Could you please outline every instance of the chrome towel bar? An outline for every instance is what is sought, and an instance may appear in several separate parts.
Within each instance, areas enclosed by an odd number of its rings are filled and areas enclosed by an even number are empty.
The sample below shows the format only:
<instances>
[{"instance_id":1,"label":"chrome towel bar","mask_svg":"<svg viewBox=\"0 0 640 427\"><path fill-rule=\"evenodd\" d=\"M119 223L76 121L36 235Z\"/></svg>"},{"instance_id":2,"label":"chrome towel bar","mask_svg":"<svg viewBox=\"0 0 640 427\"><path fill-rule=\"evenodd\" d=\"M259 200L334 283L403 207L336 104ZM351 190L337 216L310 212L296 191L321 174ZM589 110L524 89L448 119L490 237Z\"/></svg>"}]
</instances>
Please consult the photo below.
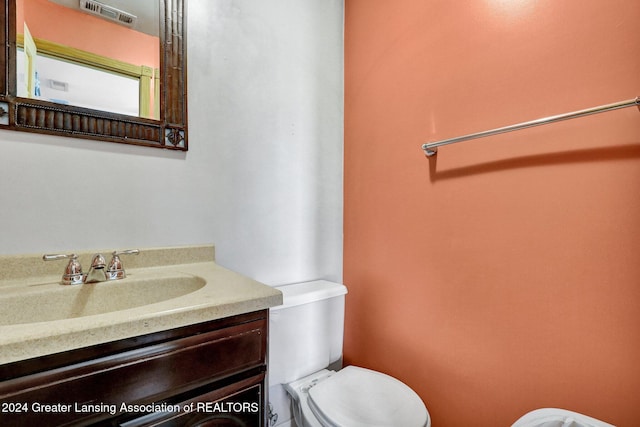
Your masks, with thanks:
<instances>
[{"instance_id":1,"label":"chrome towel bar","mask_svg":"<svg viewBox=\"0 0 640 427\"><path fill-rule=\"evenodd\" d=\"M556 122L619 109L635 106L640 107L640 96L633 99L586 109L572 112L538 119L513 125L503 127L444 140L423 144L422 147L427 157L436 156L438 147L479 138L515 131L522 129L543 125Z\"/></svg>"}]
</instances>

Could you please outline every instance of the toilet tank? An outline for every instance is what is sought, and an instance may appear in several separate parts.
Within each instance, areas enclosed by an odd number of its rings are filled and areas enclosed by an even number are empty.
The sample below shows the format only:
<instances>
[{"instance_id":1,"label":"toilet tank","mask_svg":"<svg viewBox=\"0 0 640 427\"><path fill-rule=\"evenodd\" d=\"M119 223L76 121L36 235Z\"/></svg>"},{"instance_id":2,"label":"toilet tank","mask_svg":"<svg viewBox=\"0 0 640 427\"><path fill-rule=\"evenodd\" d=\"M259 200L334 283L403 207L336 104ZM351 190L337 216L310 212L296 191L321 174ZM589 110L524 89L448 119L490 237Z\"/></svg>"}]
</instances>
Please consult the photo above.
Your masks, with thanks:
<instances>
[{"instance_id":1,"label":"toilet tank","mask_svg":"<svg viewBox=\"0 0 640 427\"><path fill-rule=\"evenodd\" d=\"M285 384L320 370L341 359L343 343L345 295L348 291L344 285L323 280L313 281L277 287L283 294L283 305L270 308L269 329L269 385Z\"/></svg>"}]
</instances>

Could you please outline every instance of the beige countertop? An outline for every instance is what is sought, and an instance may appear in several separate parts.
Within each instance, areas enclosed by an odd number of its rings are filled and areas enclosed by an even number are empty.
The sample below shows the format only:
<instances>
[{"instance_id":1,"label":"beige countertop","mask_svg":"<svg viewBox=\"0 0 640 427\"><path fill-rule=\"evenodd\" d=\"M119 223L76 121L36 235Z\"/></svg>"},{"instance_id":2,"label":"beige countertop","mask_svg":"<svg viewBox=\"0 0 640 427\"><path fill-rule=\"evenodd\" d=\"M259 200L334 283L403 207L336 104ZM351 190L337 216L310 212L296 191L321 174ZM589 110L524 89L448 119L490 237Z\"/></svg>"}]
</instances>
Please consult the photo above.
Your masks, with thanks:
<instances>
[{"instance_id":1,"label":"beige countertop","mask_svg":"<svg viewBox=\"0 0 640 427\"><path fill-rule=\"evenodd\" d=\"M44 263L39 255L0 256L0 364L7 363L179 327L268 308L282 304L282 295L280 291L217 265L214 260L214 246L142 249L139 256L122 257L128 276L122 280L80 285L59 285L65 261ZM82 314L65 314L59 310L60 300ZM91 253L79 254L85 273L88 269ZM184 294L175 291L181 281L189 284ZM109 304L126 308L109 311ZM163 300L164 291L176 294ZM107 311L96 315L90 310ZM28 316L33 316L41 321L33 322ZM109 259L108 251L104 251L105 258ZM91 304L99 308L90 308Z\"/></svg>"}]
</instances>

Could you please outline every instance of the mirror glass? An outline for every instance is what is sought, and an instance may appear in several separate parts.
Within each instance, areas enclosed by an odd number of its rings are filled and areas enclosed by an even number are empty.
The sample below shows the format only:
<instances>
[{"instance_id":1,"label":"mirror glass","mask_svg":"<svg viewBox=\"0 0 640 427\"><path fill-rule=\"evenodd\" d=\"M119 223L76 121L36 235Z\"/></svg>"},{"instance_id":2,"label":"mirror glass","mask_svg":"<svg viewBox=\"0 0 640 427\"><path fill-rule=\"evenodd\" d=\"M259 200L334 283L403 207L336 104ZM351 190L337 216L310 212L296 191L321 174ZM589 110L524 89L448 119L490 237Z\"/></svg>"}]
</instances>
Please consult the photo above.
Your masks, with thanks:
<instances>
[{"instance_id":1,"label":"mirror glass","mask_svg":"<svg viewBox=\"0 0 640 427\"><path fill-rule=\"evenodd\" d=\"M159 120L160 58L161 50L159 34L159 4L157 0L141 0L135 1L116 0L16 0L16 96Z\"/></svg>"},{"instance_id":2,"label":"mirror glass","mask_svg":"<svg viewBox=\"0 0 640 427\"><path fill-rule=\"evenodd\" d=\"M188 136L187 127L186 0L0 0L0 20L4 26L0 34L0 129L104 141L183 151L188 151Z\"/></svg>"}]
</instances>

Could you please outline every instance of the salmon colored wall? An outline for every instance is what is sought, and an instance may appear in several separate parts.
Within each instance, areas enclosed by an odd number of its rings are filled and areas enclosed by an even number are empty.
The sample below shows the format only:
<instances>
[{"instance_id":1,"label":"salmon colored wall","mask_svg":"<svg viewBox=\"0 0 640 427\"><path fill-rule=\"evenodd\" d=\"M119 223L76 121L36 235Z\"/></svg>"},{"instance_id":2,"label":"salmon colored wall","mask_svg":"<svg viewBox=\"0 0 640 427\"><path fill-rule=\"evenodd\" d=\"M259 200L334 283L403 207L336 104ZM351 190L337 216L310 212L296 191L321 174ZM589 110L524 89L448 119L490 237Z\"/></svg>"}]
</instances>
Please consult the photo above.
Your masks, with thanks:
<instances>
[{"instance_id":1,"label":"salmon colored wall","mask_svg":"<svg viewBox=\"0 0 640 427\"><path fill-rule=\"evenodd\" d=\"M107 57L138 65L146 65L153 68L160 68L160 56L159 38L144 34L121 25L109 22L97 17L61 6L48 0L18 0L17 5L17 32L21 33L25 16L32 36L101 55Z\"/></svg>"},{"instance_id":2,"label":"salmon colored wall","mask_svg":"<svg viewBox=\"0 0 640 427\"><path fill-rule=\"evenodd\" d=\"M447 0L345 0L345 202L344 281L348 288L345 337L345 362L388 372L404 381L419 393L430 411L435 427L508 426L525 413L539 407L560 407L588 414L620 426L638 426L640 415L640 112L631 108L441 148L437 157L429 162L419 147L423 143L627 99L640 95L640 3L636 0L478 0L461 3Z\"/></svg>"}]
</instances>

